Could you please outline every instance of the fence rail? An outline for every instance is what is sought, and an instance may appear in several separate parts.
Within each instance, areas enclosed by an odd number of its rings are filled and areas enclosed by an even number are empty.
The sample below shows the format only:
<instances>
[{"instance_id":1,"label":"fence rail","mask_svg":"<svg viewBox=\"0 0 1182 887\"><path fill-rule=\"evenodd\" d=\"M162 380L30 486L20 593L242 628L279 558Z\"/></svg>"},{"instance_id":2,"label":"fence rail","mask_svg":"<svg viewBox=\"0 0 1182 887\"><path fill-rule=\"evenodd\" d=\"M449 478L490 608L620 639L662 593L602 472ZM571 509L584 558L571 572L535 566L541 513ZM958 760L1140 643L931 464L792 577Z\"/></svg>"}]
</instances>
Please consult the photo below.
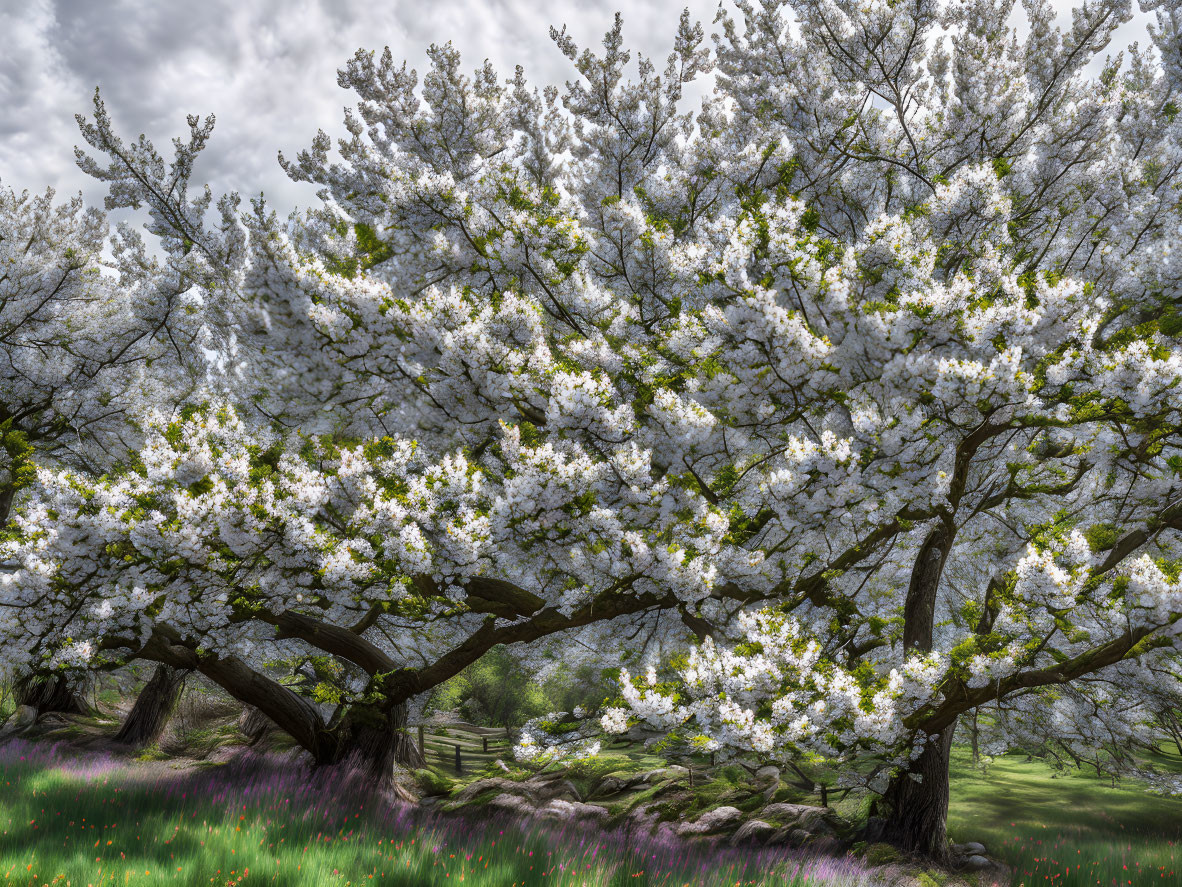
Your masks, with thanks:
<instances>
[{"instance_id":1,"label":"fence rail","mask_svg":"<svg viewBox=\"0 0 1182 887\"><path fill-rule=\"evenodd\" d=\"M442 724L428 723L414 726L420 751L428 767L459 774L471 769L479 769L511 753L514 740L513 733L509 728L495 727L484 727L459 721Z\"/></svg>"}]
</instances>

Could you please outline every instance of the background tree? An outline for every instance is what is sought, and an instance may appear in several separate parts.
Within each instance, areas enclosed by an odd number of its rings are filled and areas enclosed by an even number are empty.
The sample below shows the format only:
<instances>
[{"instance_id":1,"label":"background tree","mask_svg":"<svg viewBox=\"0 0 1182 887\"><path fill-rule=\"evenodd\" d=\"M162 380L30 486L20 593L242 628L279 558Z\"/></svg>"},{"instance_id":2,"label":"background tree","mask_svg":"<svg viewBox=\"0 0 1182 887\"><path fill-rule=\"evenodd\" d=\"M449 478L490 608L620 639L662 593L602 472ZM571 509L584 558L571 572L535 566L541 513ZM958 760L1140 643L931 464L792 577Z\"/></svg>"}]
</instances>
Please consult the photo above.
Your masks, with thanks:
<instances>
[{"instance_id":1,"label":"background tree","mask_svg":"<svg viewBox=\"0 0 1182 887\"><path fill-rule=\"evenodd\" d=\"M56 205L52 190L38 197L0 187L0 331L5 359L0 363L0 527L6 526L19 492L35 478L34 461L72 465L100 473L117 464L139 441L136 421L147 406L178 400L201 378L204 363L194 344L206 338L201 318L193 315L183 284L148 257L140 236L124 226L112 235L103 212L83 206L80 196ZM84 711L87 705L62 676L25 675L16 685L17 702L42 711Z\"/></svg>"}]
</instances>

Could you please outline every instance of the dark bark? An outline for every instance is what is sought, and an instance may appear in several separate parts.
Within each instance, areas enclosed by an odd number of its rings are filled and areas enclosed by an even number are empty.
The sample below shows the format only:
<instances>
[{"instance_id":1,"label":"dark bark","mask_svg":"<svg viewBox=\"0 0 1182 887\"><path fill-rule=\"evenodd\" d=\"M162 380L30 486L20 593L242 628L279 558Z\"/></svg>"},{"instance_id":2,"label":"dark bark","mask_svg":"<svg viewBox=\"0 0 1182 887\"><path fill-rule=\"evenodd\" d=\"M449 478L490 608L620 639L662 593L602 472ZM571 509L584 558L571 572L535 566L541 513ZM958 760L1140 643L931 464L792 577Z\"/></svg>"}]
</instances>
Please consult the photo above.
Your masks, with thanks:
<instances>
[{"instance_id":1,"label":"dark bark","mask_svg":"<svg viewBox=\"0 0 1182 887\"><path fill-rule=\"evenodd\" d=\"M949 806L949 774L950 752L955 726L955 720L936 735L929 734L923 752L906 770L893 777L881 802L881 814L885 820L883 839L909 853L915 853L941 863L949 861L946 820ZM933 645L936 600L944 567L956 534L956 528L950 517L944 516L928 533L915 560L904 608L903 649L908 653L929 653Z\"/></svg>"},{"instance_id":2,"label":"dark bark","mask_svg":"<svg viewBox=\"0 0 1182 887\"><path fill-rule=\"evenodd\" d=\"M151 677L139 693L132 708L115 737L116 742L135 748L141 748L155 742L163 731L175 709L189 672L164 664L158 664Z\"/></svg>"},{"instance_id":3,"label":"dark bark","mask_svg":"<svg viewBox=\"0 0 1182 887\"><path fill-rule=\"evenodd\" d=\"M178 668L194 669L216 683L245 705L252 707L291 736L320 765L331 765L350 760L384 780L392 776L394 762L410 767L423 767L423 758L406 731L407 707L405 703L389 703L385 709L378 706L353 706L336 724L326 724L316 707L293 690L254 670L236 657L201 655L164 630L159 630L141 650L141 656Z\"/></svg>"},{"instance_id":4,"label":"dark bark","mask_svg":"<svg viewBox=\"0 0 1182 887\"><path fill-rule=\"evenodd\" d=\"M184 642L175 631L165 627L159 627L140 651L140 657L180 668L197 670L247 706L254 706L279 727L284 730L318 762L324 757L333 737L316 708L293 690L252 669L237 657L202 655Z\"/></svg>"},{"instance_id":5,"label":"dark bark","mask_svg":"<svg viewBox=\"0 0 1182 887\"><path fill-rule=\"evenodd\" d=\"M90 713L90 707L62 675L53 675L48 677L32 676L18 680L14 689L14 693L17 704L29 706L36 710L39 715L50 712L85 715Z\"/></svg>"},{"instance_id":6,"label":"dark bark","mask_svg":"<svg viewBox=\"0 0 1182 887\"><path fill-rule=\"evenodd\" d=\"M893 778L878 805L878 812L885 820L881 839L909 853L914 853L941 863L947 863L950 858L946 824L949 805L949 766L954 724L941 733L930 737L924 750L908 769Z\"/></svg>"},{"instance_id":7,"label":"dark bark","mask_svg":"<svg viewBox=\"0 0 1182 887\"><path fill-rule=\"evenodd\" d=\"M10 484L0 487L0 527L7 526L16 492L16 488Z\"/></svg>"},{"instance_id":8,"label":"dark bark","mask_svg":"<svg viewBox=\"0 0 1182 887\"><path fill-rule=\"evenodd\" d=\"M911 575L904 611L904 648L906 652L930 652L932 648L937 595L944 567L955 537L955 528L949 518L939 522L930 530L919 551Z\"/></svg>"},{"instance_id":9,"label":"dark bark","mask_svg":"<svg viewBox=\"0 0 1182 887\"><path fill-rule=\"evenodd\" d=\"M974 709L972 715L972 722L970 732L971 741L972 761L975 766L980 764L978 713L977 709Z\"/></svg>"},{"instance_id":10,"label":"dark bark","mask_svg":"<svg viewBox=\"0 0 1182 887\"><path fill-rule=\"evenodd\" d=\"M337 729L338 742L331 759L323 763L349 763L384 781L391 777L395 764L412 769L425 768L425 760L417 745L407 731L407 706L399 703L388 712L357 707L348 712Z\"/></svg>"},{"instance_id":11,"label":"dark bark","mask_svg":"<svg viewBox=\"0 0 1182 887\"><path fill-rule=\"evenodd\" d=\"M255 706L247 705L238 721L238 730L249 739L249 745L255 745L262 741L274 728L274 724Z\"/></svg>"}]
</instances>

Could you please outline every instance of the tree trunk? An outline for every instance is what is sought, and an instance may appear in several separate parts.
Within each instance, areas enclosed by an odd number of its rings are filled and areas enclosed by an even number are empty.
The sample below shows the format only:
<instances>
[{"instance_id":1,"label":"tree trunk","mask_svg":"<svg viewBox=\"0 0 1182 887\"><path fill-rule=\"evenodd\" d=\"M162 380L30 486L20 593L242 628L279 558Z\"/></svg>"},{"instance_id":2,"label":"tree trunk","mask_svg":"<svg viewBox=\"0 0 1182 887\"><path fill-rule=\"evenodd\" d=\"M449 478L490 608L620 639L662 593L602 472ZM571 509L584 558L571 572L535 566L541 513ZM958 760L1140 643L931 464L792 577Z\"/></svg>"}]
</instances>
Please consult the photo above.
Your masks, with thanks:
<instances>
[{"instance_id":1,"label":"tree trunk","mask_svg":"<svg viewBox=\"0 0 1182 887\"><path fill-rule=\"evenodd\" d=\"M189 671L162 664L158 664L150 679L140 692L132 708L115 737L116 742L135 748L141 748L152 743L158 739L174 711Z\"/></svg>"},{"instance_id":2,"label":"tree trunk","mask_svg":"<svg viewBox=\"0 0 1182 887\"><path fill-rule=\"evenodd\" d=\"M950 519L943 519L932 527L918 552L912 572L904 609L904 650L907 655L916 652L926 653L932 650L937 596L943 571L956 534L956 529Z\"/></svg>"},{"instance_id":3,"label":"tree trunk","mask_svg":"<svg viewBox=\"0 0 1182 887\"><path fill-rule=\"evenodd\" d=\"M409 710L405 700L386 712L377 706L353 706L337 724L327 724L316 707L292 689L255 670L235 656L199 655L169 629L156 631L141 651L142 657L175 667L197 670L247 706L254 706L280 729L286 732L320 765L332 765L351 759L361 764L364 769L386 781L392 777L394 762L415 768L424 767L423 757L405 730Z\"/></svg>"},{"instance_id":4,"label":"tree trunk","mask_svg":"<svg viewBox=\"0 0 1182 887\"><path fill-rule=\"evenodd\" d=\"M1161 722L1172 739L1178 751L1178 755L1182 755L1182 730L1180 727L1178 719L1168 712L1164 712L1161 718Z\"/></svg>"},{"instance_id":5,"label":"tree trunk","mask_svg":"<svg viewBox=\"0 0 1182 887\"><path fill-rule=\"evenodd\" d=\"M954 717L939 734L929 735L923 751L906 770L892 779L878 807L884 814L883 839L905 851L943 863L950 860L946 826L949 803L949 774L950 752L957 721ZM939 586L948 555L956 535L956 527L950 514L944 514L930 530L920 548L914 564L904 608L903 642L905 655L929 653L933 648L935 612Z\"/></svg>"},{"instance_id":6,"label":"tree trunk","mask_svg":"<svg viewBox=\"0 0 1182 887\"><path fill-rule=\"evenodd\" d=\"M946 825L949 803L949 772L950 754L955 723L939 734L930 737L922 753L906 771L893 778L879 804L885 818L882 839L907 852L920 855L945 864L950 856Z\"/></svg>"},{"instance_id":7,"label":"tree trunk","mask_svg":"<svg viewBox=\"0 0 1182 887\"><path fill-rule=\"evenodd\" d=\"M397 705L387 714L379 710L355 708L346 715L338 729L340 740L332 763L347 762L359 767L372 776L384 781L391 778L395 764L411 769L426 767L424 758L413 739L406 731L408 710L406 703Z\"/></svg>"},{"instance_id":8,"label":"tree trunk","mask_svg":"<svg viewBox=\"0 0 1182 887\"><path fill-rule=\"evenodd\" d=\"M972 722L970 735L971 741L972 759L974 766L979 766L980 762L979 743L979 738L978 715L977 709L974 708L972 716Z\"/></svg>"},{"instance_id":9,"label":"tree trunk","mask_svg":"<svg viewBox=\"0 0 1182 887\"><path fill-rule=\"evenodd\" d=\"M15 685L14 692L17 705L31 706L39 714L52 712L84 715L90 713L90 707L61 674L48 677L31 676L19 679Z\"/></svg>"},{"instance_id":10,"label":"tree trunk","mask_svg":"<svg viewBox=\"0 0 1182 887\"><path fill-rule=\"evenodd\" d=\"M252 705L247 705L238 721L238 730L249 739L249 745L254 746L263 740L266 735L274 729L274 725L268 717L256 707Z\"/></svg>"},{"instance_id":11,"label":"tree trunk","mask_svg":"<svg viewBox=\"0 0 1182 887\"><path fill-rule=\"evenodd\" d=\"M15 497L16 489L12 484L7 484L0 488L0 528L7 526L12 506ZM11 465L10 471L16 467Z\"/></svg>"}]
</instances>

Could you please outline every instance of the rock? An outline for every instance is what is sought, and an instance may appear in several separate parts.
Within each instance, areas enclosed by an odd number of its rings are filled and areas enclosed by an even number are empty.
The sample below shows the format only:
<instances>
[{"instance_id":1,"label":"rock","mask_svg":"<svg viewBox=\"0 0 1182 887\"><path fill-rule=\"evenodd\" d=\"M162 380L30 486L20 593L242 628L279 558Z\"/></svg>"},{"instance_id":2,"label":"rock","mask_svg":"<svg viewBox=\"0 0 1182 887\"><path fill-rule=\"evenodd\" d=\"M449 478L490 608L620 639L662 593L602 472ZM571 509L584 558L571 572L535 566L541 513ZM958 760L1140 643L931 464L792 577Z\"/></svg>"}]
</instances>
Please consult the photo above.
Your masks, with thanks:
<instances>
[{"instance_id":1,"label":"rock","mask_svg":"<svg viewBox=\"0 0 1182 887\"><path fill-rule=\"evenodd\" d=\"M659 811L655 809L658 805L650 803L642 803L628 813L628 819L638 828L646 832L651 832L660 820L660 815Z\"/></svg>"},{"instance_id":2,"label":"rock","mask_svg":"<svg viewBox=\"0 0 1182 887\"><path fill-rule=\"evenodd\" d=\"M545 790L543 795L548 794L552 797L563 797L570 800L579 801L583 800L582 794L576 785L568 779L564 779Z\"/></svg>"},{"instance_id":3,"label":"rock","mask_svg":"<svg viewBox=\"0 0 1182 887\"><path fill-rule=\"evenodd\" d=\"M678 838L678 825L674 822L666 821L662 821L657 824L654 838L657 842L665 844L672 844L676 842Z\"/></svg>"},{"instance_id":4,"label":"rock","mask_svg":"<svg viewBox=\"0 0 1182 887\"><path fill-rule=\"evenodd\" d=\"M751 820L746 822L735 832L730 841L731 845L746 844L756 844L763 843L776 831L776 827L766 822L759 820Z\"/></svg>"},{"instance_id":5,"label":"rock","mask_svg":"<svg viewBox=\"0 0 1182 887\"><path fill-rule=\"evenodd\" d=\"M565 821L596 820L601 822L607 819L609 815L608 810L602 806L558 799L553 799L536 812L543 818Z\"/></svg>"},{"instance_id":6,"label":"rock","mask_svg":"<svg viewBox=\"0 0 1182 887\"><path fill-rule=\"evenodd\" d=\"M883 817L872 816L867 819L866 825L861 834L861 839L868 844L873 844L879 842L885 831L886 821Z\"/></svg>"},{"instance_id":7,"label":"rock","mask_svg":"<svg viewBox=\"0 0 1182 887\"><path fill-rule=\"evenodd\" d=\"M784 827L776 830L765 842L767 846L787 846L793 848L799 848L807 841L810 836L808 832L798 827Z\"/></svg>"},{"instance_id":8,"label":"rock","mask_svg":"<svg viewBox=\"0 0 1182 887\"><path fill-rule=\"evenodd\" d=\"M810 835L806 842L810 854L819 857L835 857L843 855L847 849L847 845L835 836L829 835Z\"/></svg>"},{"instance_id":9,"label":"rock","mask_svg":"<svg viewBox=\"0 0 1182 887\"><path fill-rule=\"evenodd\" d=\"M528 794L529 790L525 784L501 777L495 777L475 780L456 794L454 800L459 803L467 803L473 801L476 797L489 791L495 791L501 794L509 794L519 796Z\"/></svg>"},{"instance_id":10,"label":"rock","mask_svg":"<svg viewBox=\"0 0 1182 887\"><path fill-rule=\"evenodd\" d=\"M760 814L763 818L779 820L785 824L795 824L811 832L819 832L832 833L833 829L828 820L833 817L833 812L830 808L784 803L773 803L764 807Z\"/></svg>"},{"instance_id":11,"label":"rock","mask_svg":"<svg viewBox=\"0 0 1182 887\"><path fill-rule=\"evenodd\" d=\"M721 806L708 811L693 822L683 823L677 827L676 832L680 836L712 834L725 830L739 821L743 815L741 811L734 807L728 806Z\"/></svg>"},{"instance_id":12,"label":"rock","mask_svg":"<svg viewBox=\"0 0 1182 887\"><path fill-rule=\"evenodd\" d=\"M974 854L969 856L965 863L963 864L963 868L968 871L980 871L994 867L992 861L979 854Z\"/></svg>"},{"instance_id":13,"label":"rock","mask_svg":"<svg viewBox=\"0 0 1182 887\"><path fill-rule=\"evenodd\" d=\"M630 788L637 783L637 777L622 777L609 775L600 780L594 791L595 797L604 797L617 794Z\"/></svg>"},{"instance_id":14,"label":"rock","mask_svg":"<svg viewBox=\"0 0 1182 887\"><path fill-rule=\"evenodd\" d=\"M16 708L14 715L14 723L17 728L23 728L32 725L35 721L37 717L37 711L34 707L27 705L21 705Z\"/></svg>"},{"instance_id":15,"label":"rock","mask_svg":"<svg viewBox=\"0 0 1182 887\"><path fill-rule=\"evenodd\" d=\"M535 777L524 781L517 781L501 777L494 777L479 779L469 784L455 796L454 801L458 804L469 803L479 796L489 791L522 797L535 806L540 806L552 799L562 797L572 800L581 800L576 786L568 780L551 776L544 778Z\"/></svg>"},{"instance_id":16,"label":"rock","mask_svg":"<svg viewBox=\"0 0 1182 887\"><path fill-rule=\"evenodd\" d=\"M529 815L533 813L535 808L525 799L517 795L505 794L501 794L490 800L490 806L499 808L518 815Z\"/></svg>"},{"instance_id":17,"label":"rock","mask_svg":"<svg viewBox=\"0 0 1182 887\"><path fill-rule=\"evenodd\" d=\"M785 803L784 802L768 804L762 811L763 816L773 817L785 820L794 820L798 819L803 815L808 812L820 809L808 805L804 805Z\"/></svg>"},{"instance_id":18,"label":"rock","mask_svg":"<svg viewBox=\"0 0 1182 887\"><path fill-rule=\"evenodd\" d=\"M953 850L963 855L969 856L978 855L984 855L987 851L983 844L976 842L970 842L966 843L953 845Z\"/></svg>"}]
</instances>

